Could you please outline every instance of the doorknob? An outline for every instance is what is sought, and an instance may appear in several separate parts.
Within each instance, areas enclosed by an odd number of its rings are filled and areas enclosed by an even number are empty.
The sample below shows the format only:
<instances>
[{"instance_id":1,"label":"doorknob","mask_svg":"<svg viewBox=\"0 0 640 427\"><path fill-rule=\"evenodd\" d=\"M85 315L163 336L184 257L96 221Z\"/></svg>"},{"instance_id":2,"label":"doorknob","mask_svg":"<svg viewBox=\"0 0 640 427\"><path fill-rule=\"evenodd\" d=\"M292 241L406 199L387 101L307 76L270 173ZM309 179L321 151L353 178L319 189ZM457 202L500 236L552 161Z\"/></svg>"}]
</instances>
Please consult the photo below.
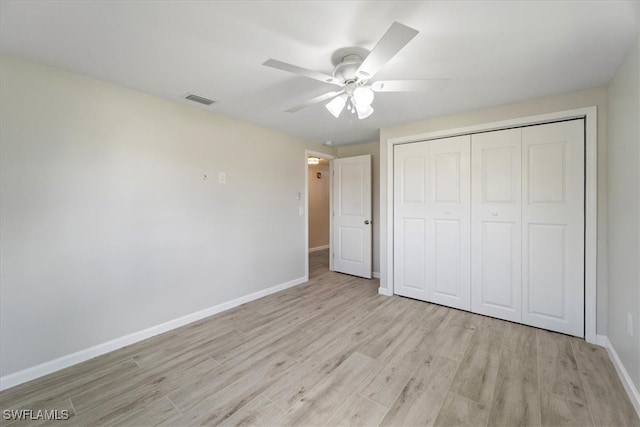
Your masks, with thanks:
<instances>
[{"instance_id":1,"label":"doorknob","mask_svg":"<svg viewBox=\"0 0 640 427\"><path fill-rule=\"evenodd\" d=\"M370 221L369 220L365 220L364 223L365 225L369 225L370 223Z\"/></svg>"}]
</instances>

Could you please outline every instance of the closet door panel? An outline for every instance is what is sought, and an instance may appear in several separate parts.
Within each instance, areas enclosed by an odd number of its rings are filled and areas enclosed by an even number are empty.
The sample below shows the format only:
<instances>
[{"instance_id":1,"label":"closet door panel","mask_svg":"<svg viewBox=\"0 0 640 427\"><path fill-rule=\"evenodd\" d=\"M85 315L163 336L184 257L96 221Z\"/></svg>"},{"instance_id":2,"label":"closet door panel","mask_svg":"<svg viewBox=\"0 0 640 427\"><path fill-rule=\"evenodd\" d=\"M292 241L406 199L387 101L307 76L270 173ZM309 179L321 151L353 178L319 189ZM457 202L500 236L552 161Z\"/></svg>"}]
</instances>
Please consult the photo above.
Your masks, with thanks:
<instances>
[{"instance_id":1,"label":"closet door panel","mask_svg":"<svg viewBox=\"0 0 640 427\"><path fill-rule=\"evenodd\" d=\"M466 310L470 309L470 136L456 137L429 141L427 192L427 231L426 235L427 245L426 261L428 301Z\"/></svg>"},{"instance_id":2,"label":"closet door panel","mask_svg":"<svg viewBox=\"0 0 640 427\"><path fill-rule=\"evenodd\" d=\"M427 274L426 270L427 234L427 179L428 143L424 142L394 146L394 290L396 294L423 300L427 300Z\"/></svg>"},{"instance_id":3,"label":"closet door panel","mask_svg":"<svg viewBox=\"0 0 640 427\"><path fill-rule=\"evenodd\" d=\"M472 135L472 197L471 243L472 262L471 267L472 311L512 321L520 322L522 318L521 313L521 128Z\"/></svg>"},{"instance_id":4,"label":"closet door panel","mask_svg":"<svg viewBox=\"0 0 640 427\"><path fill-rule=\"evenodd\" d=\"M567 304L568 278L564 271L567 259L567 225L539 224L528 224L527 234L528 270L527 281L530 288L528 295L528 316L535 316L549 317L557 319L564 319L568 316L566 312Z\"/></svg>"},{"instance_id":5,"label":"closet door panel","mask_svg":"<svg viewBox=\"0 0 640 427\"><path fill-rule=\"evenodd\" d=\"M462 281L460 275L460 262L462 251L461 244L465 237L461 235L461 225L459 220L435 220L433 223L433 276L432 298L449 298L460 299Z\"/></svg>"},{"instance_id":6,"label":"closet door panel","mask_svg":"<svg viewBox=\"0 0 640 427\"><path fill-rule=\"evenodd\" d=\"M523 129L523 286L523 322L530 325L578 336L584 336L584 123L582 119L564 122L528 127Z\"/></svg>"},{"instance_id":7,"label":"closet door panel","mask_svg":"<svg viewBox=\"0 0 640 427\"><path fill-rule=\"evenodd\" d=\"M480 229L481 240L481 252L477 256L481 269L481 274L473 279L474 286L478 280L482 283L477 288L473 287L472 306L475 311L480 313L484 311L497 317L504 317L510 320L519 320L519 316L511 316L511 313L519 314L518 300L519 290L515 283L520 284L514 280L515 274L519 260L514 257L514 252L519 252L519 247L513 243L520 241L514 222L483 221ZM505 309L507 313L499 313Z\"/></svg>"}]
</instances>

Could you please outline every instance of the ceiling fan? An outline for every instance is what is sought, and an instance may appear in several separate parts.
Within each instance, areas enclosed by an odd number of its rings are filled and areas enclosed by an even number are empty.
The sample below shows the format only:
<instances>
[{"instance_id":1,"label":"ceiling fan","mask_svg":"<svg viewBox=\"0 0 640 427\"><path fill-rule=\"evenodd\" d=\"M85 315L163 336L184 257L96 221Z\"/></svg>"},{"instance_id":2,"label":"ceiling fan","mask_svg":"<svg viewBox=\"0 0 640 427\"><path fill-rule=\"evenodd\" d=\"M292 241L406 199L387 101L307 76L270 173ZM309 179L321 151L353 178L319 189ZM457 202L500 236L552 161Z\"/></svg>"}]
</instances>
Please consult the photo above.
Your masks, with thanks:
<instances>
[{"instance_id":1,"label":"ceiling fan","mask_svg":"<svg viewBox=\"0 0 640 427\"><path fill-rule=\"evenodd\" d=\"M447 79L370 81L386 63L390 61L405 45L417 35L419 31L394 21L390 27L367 56L363 59L358 54L349 54L343 57L342 62L336 65L331 75L310 70L273 59L266 60L263 65L292 73L337 86L338 90L326 93L285 111L295 112L307 107L324 101L332 100L325 105L331 114L338 118L345 108L353 113L357 113L359 119L364 119L370 116L374 110L371 106L374 96L374 92L405 92L422 91L430 89L434 80L445 80Z\"/></svg>"}]
</instances>

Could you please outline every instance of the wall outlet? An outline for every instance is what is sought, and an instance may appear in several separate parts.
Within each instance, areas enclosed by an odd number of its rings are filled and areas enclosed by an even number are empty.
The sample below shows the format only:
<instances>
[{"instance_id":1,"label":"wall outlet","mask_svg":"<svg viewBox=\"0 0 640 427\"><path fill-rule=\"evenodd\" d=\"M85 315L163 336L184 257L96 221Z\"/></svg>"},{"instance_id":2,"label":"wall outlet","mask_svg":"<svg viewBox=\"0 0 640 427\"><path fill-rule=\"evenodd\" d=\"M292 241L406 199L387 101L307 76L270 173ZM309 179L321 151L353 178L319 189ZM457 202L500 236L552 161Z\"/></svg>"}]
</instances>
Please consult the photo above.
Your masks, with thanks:
<instances>
[{"instance_id":1,"label":"wall outlet","mask_svg":"<svg viewBox=\"0 0 640 427\"><path fill-rule=\"evenodd\" d=\"M627 313L627 332L629 336L633 337L634 333L633 328L633 317L631 313Z\"/></svg>"},{"instance_id":2,"label":"wall outlet","mask_svg":"<svg viewBox=\"0 0 640 427\"><path fill-rule=\"evenodd\" d=\"M226 173L224 172L219 172L218 177L218 182L221 184L225 184L226 182Z\"/></svg>"}]
</instances>

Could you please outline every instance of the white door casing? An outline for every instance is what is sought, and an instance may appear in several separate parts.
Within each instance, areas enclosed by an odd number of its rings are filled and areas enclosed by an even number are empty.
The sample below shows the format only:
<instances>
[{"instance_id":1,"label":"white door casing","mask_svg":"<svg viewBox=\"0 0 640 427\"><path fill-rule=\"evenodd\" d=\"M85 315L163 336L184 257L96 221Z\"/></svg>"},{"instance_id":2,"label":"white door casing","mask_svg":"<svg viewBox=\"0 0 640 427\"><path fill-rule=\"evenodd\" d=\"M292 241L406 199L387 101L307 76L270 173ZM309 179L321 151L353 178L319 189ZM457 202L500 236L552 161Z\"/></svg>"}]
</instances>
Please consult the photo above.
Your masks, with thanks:
<instances>
[{"instance_id":1,"label":"white door casing","mask_svg":"<svg viewBox=\"0 0 640 427\"><path fill-rule=\"evenodd\" d=\"M472 134L472 176L471 239L472 265L471 269L472 285L472 311L483 314L521 323L521 170L521 128Z\"/></svg>"},{"instance_id":2,"label":"white door casing","mask_svg":"<svg viewBox=\"0 0 640 427\"><path fill-rule=\"evenodd\" d=\"M578 336L584 336L584 136L584 120L575 120L522 128L522 190L523 214L522 218L523 284L523 322L530 325Z\"/></svg>"},{"instance_id":3,"label":"white door casing","mask_svg":"<svg viewBox=\"0 0 640 427\"><path fill-rule=\"evenodd\" d=\"M372 216L371 171L371 155L366 155L358 156L333 160L333 236L332 243L333 271L340 272L366 278L372 278Z\"/></svg>"},{"instance_id":4,"label":"white door casing","mask_svg":"<svg viewBox=\"0 0 640 427\"><path fill-rule=\"evenodd\" d=\"M470 139L469 135L397 146L394 154L395 178L394 224L396 228L394 242L394 271L397 294L470 310L470 244L469 240L470 226L470 190L469 185Z\"/></svg>"}]
</instances>

